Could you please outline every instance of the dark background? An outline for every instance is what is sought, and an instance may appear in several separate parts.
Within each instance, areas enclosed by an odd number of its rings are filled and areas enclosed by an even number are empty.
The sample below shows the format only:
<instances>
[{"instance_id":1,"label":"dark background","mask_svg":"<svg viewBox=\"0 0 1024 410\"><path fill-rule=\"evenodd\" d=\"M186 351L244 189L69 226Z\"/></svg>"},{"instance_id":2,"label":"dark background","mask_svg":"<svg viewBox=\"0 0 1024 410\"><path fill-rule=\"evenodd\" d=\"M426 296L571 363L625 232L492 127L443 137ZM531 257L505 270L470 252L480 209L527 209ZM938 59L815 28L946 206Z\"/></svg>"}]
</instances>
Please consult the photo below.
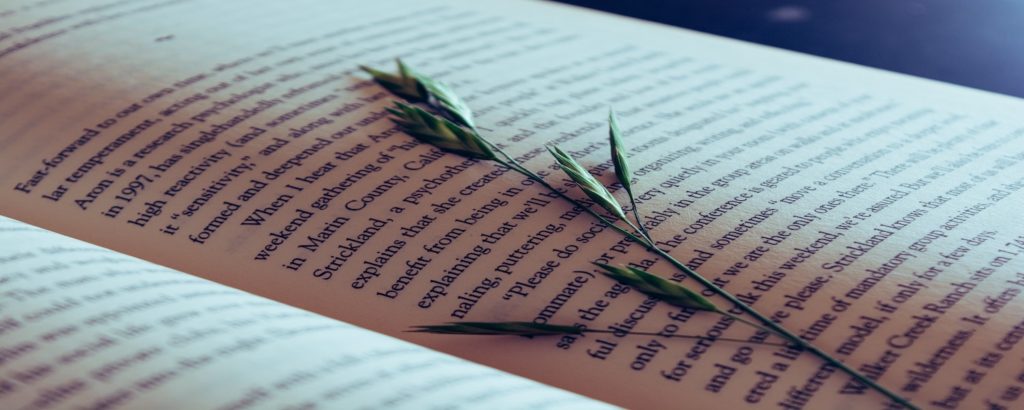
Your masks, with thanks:
<instances>
[{"instance_id":1,"label":"dark background","mask_svg":"<svg viewBox=\"0 0 1024 410\"><path fill-rule=\"evenodd\" d=\"M1024 7L1024 0L815 0L793 1L742 0L556 0L562 2L797 51L1020 97L1024 97Z\"/></svg>"}]
</instances>

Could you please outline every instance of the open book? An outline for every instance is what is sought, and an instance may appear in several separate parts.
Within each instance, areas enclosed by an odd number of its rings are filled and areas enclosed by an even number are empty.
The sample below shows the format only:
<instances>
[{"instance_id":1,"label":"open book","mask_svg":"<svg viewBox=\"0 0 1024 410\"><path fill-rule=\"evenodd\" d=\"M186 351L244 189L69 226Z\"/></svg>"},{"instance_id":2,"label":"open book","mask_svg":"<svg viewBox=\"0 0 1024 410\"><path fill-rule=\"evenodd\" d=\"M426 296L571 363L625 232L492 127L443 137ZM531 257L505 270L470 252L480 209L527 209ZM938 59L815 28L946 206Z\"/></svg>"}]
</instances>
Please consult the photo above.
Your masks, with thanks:
<instances>
[{"instance_id":1,"label":"open book","mask_svg":"<svg viewBox=\"0 0 1024 410\"><path fill-rule=\"evenodd\" d=\"M0 9L0 214L147 261L117 255L12 222L3 222L0 264L0 407L15 409L153 407L222 408L573 406L681 407L882 408L888 401L810 354L756 342L754 329L719 316L672 308L600 275L590 261L630 264L696 287L668 265L514 172L417 143L386 119L391 96L355 68L359 64L390 68L396 56L452 86L469 102L489 137L554 184L569 187L543 148L552 142L564 148L607 184L613 181L605 123L609 105L619 113L644 223L665 250L796 333L923 408L1020 408L1024 384L1022 309L1024 229L1019 213L1024 128L1017 99L553 4L521 1L239 2L184 0L7 1ZM543 338L454 336L407 333L410 326L463 320L562 324L614 331L609 334ZM667 338L673 334L704 336L700 341Z\"/></svg>"}]
</instances>

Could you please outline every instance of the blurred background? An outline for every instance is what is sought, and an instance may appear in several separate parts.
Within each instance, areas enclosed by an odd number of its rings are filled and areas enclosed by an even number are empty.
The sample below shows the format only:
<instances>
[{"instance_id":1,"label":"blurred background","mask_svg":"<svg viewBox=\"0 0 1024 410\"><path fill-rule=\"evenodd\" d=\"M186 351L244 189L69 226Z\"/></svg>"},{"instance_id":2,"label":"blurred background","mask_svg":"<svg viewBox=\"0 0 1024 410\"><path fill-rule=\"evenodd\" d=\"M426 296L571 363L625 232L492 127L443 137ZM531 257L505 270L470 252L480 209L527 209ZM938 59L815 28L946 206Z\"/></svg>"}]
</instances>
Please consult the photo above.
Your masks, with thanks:
<instances>
[{"instance_id":1,"label":"blurred background","mask_svg":"<svg viewBox=\"0 0 1024 410\"><path fill-rule=\"evenodd\" d=\"M1024 6L1024 0L826 0L782 1L754 0L555 0L562 2L748 41L1020 97L1024 97Z\"/></svg>"}]
</instances>

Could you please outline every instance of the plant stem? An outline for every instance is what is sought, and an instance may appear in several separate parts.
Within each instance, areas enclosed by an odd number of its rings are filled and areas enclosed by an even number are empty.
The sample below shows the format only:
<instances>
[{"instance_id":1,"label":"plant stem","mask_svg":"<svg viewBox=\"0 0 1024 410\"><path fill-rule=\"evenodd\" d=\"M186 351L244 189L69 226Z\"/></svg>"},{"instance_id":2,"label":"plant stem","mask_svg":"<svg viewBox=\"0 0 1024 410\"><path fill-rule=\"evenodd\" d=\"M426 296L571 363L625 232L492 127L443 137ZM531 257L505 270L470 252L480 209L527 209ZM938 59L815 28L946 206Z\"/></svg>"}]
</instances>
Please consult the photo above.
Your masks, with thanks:
<instances>
[{"instance_id":1,"label":"plant stem","mask_svg":"<svg viewBox=\"0 0 1024 410\"><path fill-rule=\"evenodd\" d=\"M709 289L732 303L746 313L754 317L775 333L783 336L825 361L830 365L839 369L859 382L869 386L883 394L898 404L911 409L918 409L912 403L850 367L841 361L835 358L763 315L752 307L716 285L674 258L666 252L655 246L647 246L647 248L657 253L674 266Z\"/></svg>"},{"instance_id":2,"label":"plant stem","mask_svg":"<svg viewBox=\"0 0 1024 410\"><path fill-rule=\"evenodd\" d=\"M645 228L641 219L638 212L638 208L632 193L629 189L627 191L633 215L636 220L636 230L646 238L648 242L654 243L653 238L649 231Z\"/></svg>"},{"instance_id":3,"label":"plant stem","mask_svg":"<svg viewBox=\"0 0 1024 410\"><path fill-rule=\"evenodd\" d=\"M614 224L614 222L590 208L581 204L576 200L547 183L543 178L526 168L513 158L499 148L495 146L491 148L506 158L506 161L498 160L498 162L536 181L562 198L583 209L605 225L613 228L625 236L636 242L640 243L648 249L657 249L653 240L648 236L644 237L639 228L627 221L624 222L634 230L634 232L630 232ZM755 323L730 313L720 310L715 312L751 326L757 329L773 333L785 339L792 339L792 336ZM660 253L659 255L666 259L677 262L671 255ZM640 239L636 235L641 235Z\"/></svg>"},{"instance_id":4,"label":"plant stem","mask_svg":"<svg viewBox=\"0 0 1024 410\"><path fill-rule=\"evenodd\" d=\"M788 347L792 345L786 343L764 342L757 342L755 343L748 340L731 338L717 338L704 336L692 335L663 334L652 332L629 332L625 335L632 336L653 336L669 338L694 339L701 340L721 341L741 343L752 343L762 345L784 347ZM589 333L614 334L616 331L600 329L586 329L581 332Z\"/></svg>"},{"instance_id":5,"label":"plant stem","mask_svg":"<svg viewBox=\"0 0 1024 410\"><path fill-rule=\"evenodd\" d=\"M497 161L502 164L537 182L572 204L583 209L604 224L614 229L631 240L639 243L647 249L657 254L672 265L705 287L728 301L763 324L757 328L768 330L786 339L823 360L829 365L842 371L860 383L864 384L881 393L894 402L909 409L918 409L914 404L828 354L759 312L690 268L660 248L650 239L641 233L635 234L624 229L587 206L583 206L576 200L551 185L541 177L523 166L519 162L492 143L481 137L494 150L506 159ZM740 321L753 325L750 321L740 319ZM730 314L735 320L740 318ZM629 221L625 221L628 225L633 226Z\"/></svg>"}]
</instances>

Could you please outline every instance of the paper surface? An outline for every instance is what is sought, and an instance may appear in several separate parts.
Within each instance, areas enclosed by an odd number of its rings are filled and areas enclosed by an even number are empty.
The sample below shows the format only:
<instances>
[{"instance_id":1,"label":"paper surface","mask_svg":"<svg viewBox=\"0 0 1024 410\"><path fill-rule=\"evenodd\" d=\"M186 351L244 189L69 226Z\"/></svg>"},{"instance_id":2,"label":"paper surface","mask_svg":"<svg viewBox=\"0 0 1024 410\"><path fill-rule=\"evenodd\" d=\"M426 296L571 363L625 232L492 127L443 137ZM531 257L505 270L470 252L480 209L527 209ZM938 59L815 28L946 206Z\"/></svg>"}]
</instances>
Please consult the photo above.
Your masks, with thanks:
<instances>
[{"instance_id":1,"label":"paper surface","mask_svg":"<svg viewBox=\"0 0 1024 410\"><path fill-rule=\"evenodd\" d=\"M252 295L4 218L0 220L0 309L2 344L0 363L0 401L6 409L113 408L199 408L220 409L267 408L479 408L601 408L601 403Z\"/></svg>"}]
</instances>

